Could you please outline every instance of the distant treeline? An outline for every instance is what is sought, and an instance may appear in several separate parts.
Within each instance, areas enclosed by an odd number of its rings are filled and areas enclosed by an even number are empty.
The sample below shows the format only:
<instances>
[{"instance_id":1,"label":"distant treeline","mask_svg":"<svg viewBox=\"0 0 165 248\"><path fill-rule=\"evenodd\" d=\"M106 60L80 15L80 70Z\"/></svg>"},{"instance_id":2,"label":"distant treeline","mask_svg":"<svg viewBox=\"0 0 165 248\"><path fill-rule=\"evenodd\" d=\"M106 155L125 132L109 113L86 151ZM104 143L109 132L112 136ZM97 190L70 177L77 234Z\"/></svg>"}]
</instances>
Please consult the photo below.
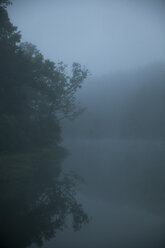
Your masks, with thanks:
<instances>
[{"instance_id":1,"label":"distant treeline","mask_svg":"<svg viewBox=\"0 0 165 248\"><path fill-rule=\"evenodd\" d=\"M66 67L63 63L55 63L43 57L43 56L33 44L29 43L21 43L21 34L11 22L8 16L7 7L11 3L7 0L0 0L0 151L10 152L30 150L38 148L45 148L55 147L61 141L61 131L60 120L66 117L71 118L75 117L81 110L77 104L75 98L75 93L79 87L80 88L83 81L87 76L88 70L81 68L80 64L76 63L73 63L71 72L67 76Z\"/></svg>"},{"instance_id":2,"label":"distant treeline","mask_svg":"<svg viewBox=\"0 0 165 248\"><path fill-rule=\"evenodd\" d=\"M165 139L165 64L161 63L158 63L149 65L142 69L139 69L135 71L117 73L100 78L90 83L90 88L83 93L82 100L87 108L86 112L73 124L69 126L69 123L64 123L65 131L66 134L73 137L102 138L122 138L135 139L133 138L142 139Z\"/></svg>"}]
</instances>

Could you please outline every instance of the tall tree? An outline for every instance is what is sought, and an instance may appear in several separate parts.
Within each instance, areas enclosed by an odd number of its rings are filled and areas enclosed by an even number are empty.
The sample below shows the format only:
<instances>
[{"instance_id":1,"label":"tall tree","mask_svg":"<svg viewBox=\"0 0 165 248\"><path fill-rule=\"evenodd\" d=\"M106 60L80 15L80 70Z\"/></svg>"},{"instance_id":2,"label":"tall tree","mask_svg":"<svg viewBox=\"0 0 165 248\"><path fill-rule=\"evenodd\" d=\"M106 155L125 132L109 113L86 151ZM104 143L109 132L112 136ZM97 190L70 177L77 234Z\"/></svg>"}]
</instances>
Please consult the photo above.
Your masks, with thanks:
<instances>
[{"instance_id":1,"label":"tall tree","mask_svg":"<svg viewBox=\"0 0 165 248\"><path fill-rule=\"evenodd\" d=\"M14 25L10 22L6 8L10 1L1 0L0 5L0 77L1 79L0 86L0 144L1 150L9 150L25 149L41 147L50 147L59 143L61 137L60 134L60 124L59 120L62 118L74 118L81 110L76 102L75 94L78 88L80 88L82 83L88 74L88 70L81 68L80 64L73 62L71 75L66 74L66 67L62 62L57 64L49 60L44 58L37 48L37 47L30 43L21 43L21 37L20 33Z\"/></svg>"}]
</instances>

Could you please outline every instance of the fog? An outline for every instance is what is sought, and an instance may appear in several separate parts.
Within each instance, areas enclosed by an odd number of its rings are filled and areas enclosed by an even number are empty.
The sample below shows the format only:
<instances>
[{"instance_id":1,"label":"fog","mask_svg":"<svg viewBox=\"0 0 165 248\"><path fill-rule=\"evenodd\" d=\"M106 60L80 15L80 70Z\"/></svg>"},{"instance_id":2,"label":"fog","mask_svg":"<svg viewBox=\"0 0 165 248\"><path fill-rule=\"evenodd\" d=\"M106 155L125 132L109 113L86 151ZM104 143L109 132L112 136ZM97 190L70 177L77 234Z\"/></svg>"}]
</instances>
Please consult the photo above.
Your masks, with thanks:
<instances>
[{"instance_id":1,"label":"fog","mask_svg":"<svg viewBox=\"0 0 165 248\"><path fill-rule=\"evenodd\" d=\"M76 174L82 182L76 189L76 199L82 203L83 207L89 216L89 223L81 228L78 232L74 232L70 227L72 220L67 217L68 228L60 224L55 237L49 240L44 240L43 247L48 248L110 248L140 248L161 248L165 247L165 139L165 7L165 2L160 0L156 1L106 0L85 1L75 0L39 0L13 0L13 4L8 7L9 16L13 24L17 26L22 35L22 40L34 43L45 57L56 62L62 61L70 67L73 62L78 62L91 72L76 94L77 102L85 110L73 120L64 119L61 123L62 133L62 140L61 145L67 149L69 154L61 163L63 172ZM25 247L33 248L38 246L32 242ZM63 215L67 216L67 208ZM84 222L88 222L85 215ZM76 219L81 220L81 216Z\"/></svg>"},{"instance_id":2,"label":"fog","mask_svg":"<svg viewBox=\"0 0 165 248\"><path fill-rule=\"evenodd\" d=\"M85 65L90 70L93 75L98 75L108 73L113 71L122 70L139 67L154 62L165 61L165 57L164 42L165 38L164 23L164 1L131 1L127 0L121 1L91 1L77 1L71 0L67 1L63 0L62 1L50 0L45 1L41 0L27 0L29 1L14 0L12 5L9 9L11 19L18 27L22 33L23 40L31 42L37 45L44 55L54 61L64 61L67 65L75 61Z\"/></svg>"}]
</instances>

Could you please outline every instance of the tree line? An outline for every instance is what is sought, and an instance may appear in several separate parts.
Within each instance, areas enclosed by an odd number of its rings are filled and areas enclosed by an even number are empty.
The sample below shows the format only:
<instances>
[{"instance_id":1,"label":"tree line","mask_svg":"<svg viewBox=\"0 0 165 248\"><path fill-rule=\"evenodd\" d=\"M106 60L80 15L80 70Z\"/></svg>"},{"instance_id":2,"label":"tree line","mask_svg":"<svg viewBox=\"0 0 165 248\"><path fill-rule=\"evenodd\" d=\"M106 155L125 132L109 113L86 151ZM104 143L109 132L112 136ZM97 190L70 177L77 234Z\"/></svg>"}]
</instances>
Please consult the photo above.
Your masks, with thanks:
<instances>
[{"instance_id":1,"label":"tree line","mask_svg":"<svg viewBox=\"0 0 165 248\"><path fill-rule=\"evenodd\" d=\"M66 136L75 137L91 138L128 139L154 139L165 140L165 118L164 114L165 104L165 63L160 62L147 65L145 67L130 71L122 72L106 75L94 80L93 84L96 86L90 89L81 96L81 101L85 103L88 107L84 114L72 124L66 121L64 127Z\"/></svg>"},{"instance_id":2,"label":"tree line","mask_svg":"<svg viewBox=\"0 0 165 248\"><path fill-rule=\"evenodd\" d=\"M88 75L88 70L84 68L83 69L79 63L73 63L72 68L70 73L67 73L67 67L63 62L55 63L45 58L35 45L27 42L21 43L21 34L17 27L12 24L8 16L7 7L11 2L7 0L0 0L0 151L4 152L24 151L41 148L51 148L57 146L61 139L61 131L60 120L64 118L73 118L79 114L82 110L78 104L77 105L75 94L78 88L80 88L84 80Z\"/></svg>"}]
</instances>

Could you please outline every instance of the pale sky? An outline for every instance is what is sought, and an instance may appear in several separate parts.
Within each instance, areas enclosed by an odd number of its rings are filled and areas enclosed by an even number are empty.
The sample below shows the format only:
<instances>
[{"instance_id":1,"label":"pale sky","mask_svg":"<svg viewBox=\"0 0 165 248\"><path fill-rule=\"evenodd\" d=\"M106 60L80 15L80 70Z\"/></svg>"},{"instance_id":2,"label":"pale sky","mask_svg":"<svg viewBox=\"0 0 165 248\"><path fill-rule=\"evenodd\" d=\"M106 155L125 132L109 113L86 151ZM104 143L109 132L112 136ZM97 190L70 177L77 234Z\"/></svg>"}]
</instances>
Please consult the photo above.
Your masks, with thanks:
<instances>
[{"instance_id":1,"label":"pale sky","mask_svg":"<svg viewBox=\"0 0 165 248\"><path fill-rule=\"evenodd\" d=\"M13 0L13 5L8 8L11 20L21 31L23 41L27 41L35 44L42 53L48 58L56 62L61 60L65 63L70 65L74 61L82 64L89 68L93 75L98 75L107 74L115 71L136 68L154 62L165 61L165 23L163 1L159 0L152 1L146 0L141 1L129 0L108 0L110 1L102 0L42 0Z\"/></svg>"}]
</instances>

